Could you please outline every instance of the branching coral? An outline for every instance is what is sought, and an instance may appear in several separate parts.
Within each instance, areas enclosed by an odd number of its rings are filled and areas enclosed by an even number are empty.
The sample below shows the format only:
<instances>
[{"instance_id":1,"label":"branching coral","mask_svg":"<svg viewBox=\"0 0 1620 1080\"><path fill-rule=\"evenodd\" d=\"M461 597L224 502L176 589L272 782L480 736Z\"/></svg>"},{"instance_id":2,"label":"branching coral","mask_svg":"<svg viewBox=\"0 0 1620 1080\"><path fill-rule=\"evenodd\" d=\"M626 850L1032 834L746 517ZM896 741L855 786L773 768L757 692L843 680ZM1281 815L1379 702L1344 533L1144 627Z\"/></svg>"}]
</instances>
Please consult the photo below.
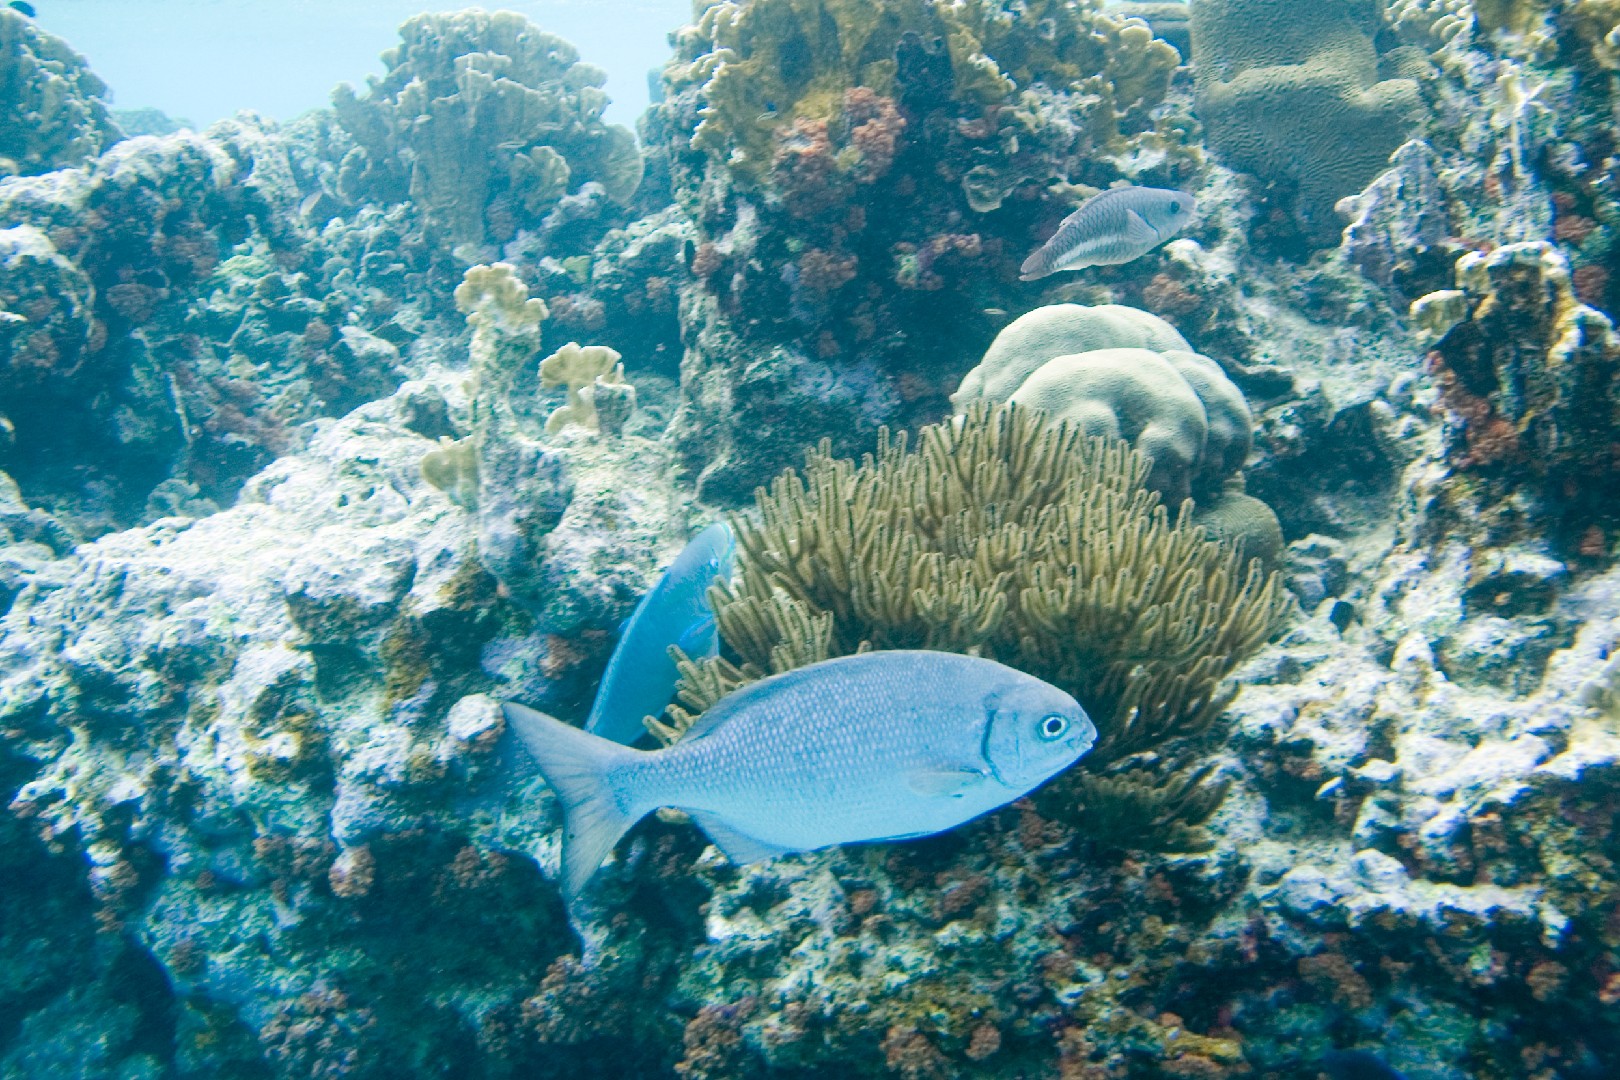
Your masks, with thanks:
<instances>
[{"instance_id":1,"label":"branching coral","mask_svg":"<svg viewBox=\"0 0 1620 1080\"><path fill-rule=\"evenodd\" d=\"M600 88L606 74L580 61L572 46L512 13L475 11L415 16L400 27L402 44L384 54L385 75L373 79L363 99L345 84L333 96L338 119L358 145L343 161L339 184L349 197L386 202L414 201L456 243L508 239L519 219L535 220L566 194L588 181L598 181L614 201L628 201L641 182L642 160L629 130L601 122L608 98Z\"/></svg>"},{"instance_id":2,"label":"branching coral","mask_svg":"<svg viewBox=\"0 0 1620 1080\"><path fill-rule=\"evenodd\" d=\"M660 733L672 738L718 698L748 681L825 658L873 648L932 648L992 656L1072 691L1091 713L1102 735L1087 761L1093 771L1205 729L1226 705L1223 677L1275 630L1290 604L1278 580L1192 528L1186 515L1173 521L1144 484L1148 463L1122 443L1093 439L1027 409L980 404L957 421L923 429L913 453L905 437L881 436L877 452L860 463L834 459L826 445L810 454L803 475L788 472L757 494L758 518L737 516L739 578L711 593L724 642L740 664L723 658L686 664L674 724ZM1160 774L1164 804L1204 811L1205 801L1187 796L1185 776ZM1099 808L1111 789L1099 788L1089 797Z\"/></svg>"}]
</instances>

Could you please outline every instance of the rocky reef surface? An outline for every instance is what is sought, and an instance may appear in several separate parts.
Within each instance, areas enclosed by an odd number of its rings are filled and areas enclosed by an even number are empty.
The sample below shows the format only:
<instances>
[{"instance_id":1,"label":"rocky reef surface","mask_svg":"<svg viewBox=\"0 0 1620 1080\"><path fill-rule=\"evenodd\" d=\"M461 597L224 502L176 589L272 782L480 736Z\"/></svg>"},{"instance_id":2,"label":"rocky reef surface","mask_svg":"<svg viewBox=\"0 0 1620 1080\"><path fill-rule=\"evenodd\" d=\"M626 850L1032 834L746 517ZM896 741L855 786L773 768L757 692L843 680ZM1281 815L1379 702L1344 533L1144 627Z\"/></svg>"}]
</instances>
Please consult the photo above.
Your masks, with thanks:
<instances>
[{"instance_id":1,"label":"rocky reef surface","mask_svg":"<svg viewBox=\"0 0 1620 1080\"><path fill-rule=\"evenodd\" d=\"M2 9L0 97L50 121L3 127L0 258L0 1077L1055 1077L1315 1077L1358 1050L1417 1080L1572 1080L1620 1073L1620 571L1615 562L1620 343L1614 330L1619 9L1607 0L1335 0L1267 40L1253 30L1297 10L1284 0L1167 4L755 0L710 4L681 32L638 147L601 121L600 74L562 41L510 16L422 16L406 24L380 81L288 126L245 114L207 129L123 138L73 50ZM936 423L981 361L1042 366L991 344L1016 318L1063 303L1151 313L1166 383L1068 396L1112 408L1231 425L1219 464L1161 489L1267 506L1284 544L1258 547L1291 596L1277 633L1236 669L1210 715L1141 752L941 836L730 866L689 823L652 819L637 828L572 914L555 889L559 813L503 725L502 699L582 717L622 620L684 540L825 437L832 457L874 450L877 426ZM1134 263L1020 284L1015 267L1085 192L1122 179L1195 191L1201 216L1182 237ZM1094 786L1135 769L1186 779L1116 800L1104 824ZM1348 116L1379 133L1325 171L1322 129ZM1302 95L1297 153L1276 145L1278 95ZM484 171L446 170L475 136L488 142Z\"/></svg>"}]
</instances>

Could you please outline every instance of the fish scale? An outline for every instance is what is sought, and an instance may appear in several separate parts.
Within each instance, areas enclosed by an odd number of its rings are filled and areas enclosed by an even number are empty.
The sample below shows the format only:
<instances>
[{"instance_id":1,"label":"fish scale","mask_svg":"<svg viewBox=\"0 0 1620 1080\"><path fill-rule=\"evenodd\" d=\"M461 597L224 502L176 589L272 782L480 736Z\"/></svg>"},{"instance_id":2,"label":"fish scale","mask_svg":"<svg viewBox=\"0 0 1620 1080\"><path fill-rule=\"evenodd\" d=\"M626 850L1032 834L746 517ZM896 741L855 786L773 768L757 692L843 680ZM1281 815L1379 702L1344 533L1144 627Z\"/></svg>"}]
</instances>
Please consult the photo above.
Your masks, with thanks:
<instances>
[{"instance_id":1,"label":"fish scale","mask_svg":"<svg viewBox=\"0 0 1620 1080\"><path fill-rule=\"evenodd\" d=\"M1078 759L1095 742L1095 728L1073 697L1038 679L987 659L940 652L899 650L839 658L768 678L728 696L705 714L681 743L661 751L633 751L519 706L507 705L508 718L564 806L564 891L572 899L618 839L639 818L663 805L689 812L728 857L740 863L847 842L895 839L940 832L1016 799Z\"/></svg>"}]
</instances>

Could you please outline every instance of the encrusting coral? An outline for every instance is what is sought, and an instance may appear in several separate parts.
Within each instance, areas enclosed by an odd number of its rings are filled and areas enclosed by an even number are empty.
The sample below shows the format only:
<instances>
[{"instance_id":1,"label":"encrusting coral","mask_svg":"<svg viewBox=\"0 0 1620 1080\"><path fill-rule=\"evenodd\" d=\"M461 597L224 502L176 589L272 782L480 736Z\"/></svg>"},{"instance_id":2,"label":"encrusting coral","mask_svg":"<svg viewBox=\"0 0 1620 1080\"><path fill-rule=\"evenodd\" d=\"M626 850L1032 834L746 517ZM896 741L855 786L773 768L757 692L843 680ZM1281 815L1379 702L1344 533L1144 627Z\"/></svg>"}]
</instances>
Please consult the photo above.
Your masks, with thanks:
<instances>
[{"instance_id":1,"label":"encrusting coral","mask_svg":"<svg viewBox=\"0 0 1620 1080\"><path fill-rule=\"evenodd\" d=\"M672 724L654 726L659 736L672 741L724 693L764 675L867 649L926 648L985 654L1074 692L1096 722L1101 736L1086 765L1091 773L1204 730L1230 701L1221 680L1272 633L1292 604L1279 580L1191 526L1187 511L1173 521L1144 483L1149 463L1122 442L1087 438L1073 425L1052 423L1032 409L980 403L954 422L923 428L912 453L904 436L881 435L877 452L860 463L832 458L827 444L809 454L803 474L787 473L756 494L759 516L735 516L739 549L737 582L717 584L711 594L723 640L738 664L724 657L687 663ZM1188 796L1186 772L1142 767L1127 770L1112 786L1082 788L1088 813L1105 814L1126 787L1138 802L1170 802L1207 817L1209 799Z\"/></svg>"},{"instance_id":2,"label":"encrusting coral","mask_svg":"<svg viewBox=\"0 0 1620 1080\"><path fill-rule=\"evenodd\" d=\"M632 134L621 126L603 124L605 72L581 62L572 46L514 13L473 11L415 16L400 27L402 43L384 54L385 75L372 79L364 98L344 84L333 94L337 118L357 144L342 162L338 185L347 197L390 203L411 200L456 244L508 239L524 221L535 221L564 196L588 181L597 181L613 201L628 202L641 182L643 164Z\"/></svg>"},{"instance_id":3,"label":"encrusting coral","mask_svg":"<svg viewBox=\"0 0 1620 1080\"><path fill-rule=\"evenodd\" d=\"M1449 452L1457 466L1508 478L1536 477L1548 512L1575 535L1612 522L1620 420L1620 338L1608 316L1576 299L1567 260L1551 243L1529 242L1464 255L1456 264L1457 289L1429 294L1412 304L1413 318L1437 338L1428 359L1451 419Z\"/></svg>"},{"instance_id":4,"label":"encrusting coral","mask_svg":"<svg viewBox=\"0 0 1620 1080\"><path fill-rule=\"evenodd\" d=\"M123 136L109 114L105 100L106 86L66 42L37 28L30 19L9 8L0 8L0 176L37 174L83 164Z\"/></svg>"}]
</instances>

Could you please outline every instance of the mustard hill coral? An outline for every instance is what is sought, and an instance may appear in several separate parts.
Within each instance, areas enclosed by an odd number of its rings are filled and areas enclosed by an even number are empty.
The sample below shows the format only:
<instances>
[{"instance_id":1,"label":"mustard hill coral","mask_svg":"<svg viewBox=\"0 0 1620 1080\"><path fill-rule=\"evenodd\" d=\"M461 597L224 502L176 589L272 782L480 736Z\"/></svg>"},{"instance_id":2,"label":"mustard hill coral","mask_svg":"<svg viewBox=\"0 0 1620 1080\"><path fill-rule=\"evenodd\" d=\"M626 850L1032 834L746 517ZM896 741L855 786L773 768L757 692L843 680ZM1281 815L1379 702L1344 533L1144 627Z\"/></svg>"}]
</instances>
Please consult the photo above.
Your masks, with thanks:
<instances>
[{"instance_id":1,"label":"mustard hill coral","mask_svg":"<svg viewBox=\"0 0 1620 1080\"><path fill-rule=\"evenodd\" d=\"M1323 242L1337 238L1338 223L1332 211L1336 200L1359 191L1382 170L1390 154L1415 131L1422 114L1417 84L1410 79L1381 79L1372 37L1377 15L1370 0L1328 0L1303 6L1284 0L1203 0L1192 7L1196 102L1212 148L1227 165L1271 183L1285 183L1297 191L1296 206L1308 235Z\"/></svg>"},{"instance_id":2,"label":"mustard hill coral","mask_svg":"<svg viewBox=\"0 0 1620 1080\"><path fill-rule=\"evenodd\" d=\"M594 430L618 431L634 407L634 390L625 379L619 352L605 346L581 346L576 342L569 342L541 362L539 369L541 387L546 388L567 387L567 402L552 413L545 424L547 432L555 432L571 424Z\"/></svg>"},{"instance_id":3,"label":"mustard hill coral","mask_svg":"<svg viewBox=\"0 0 1620 1080\"><path fill-rule=\"evenodd\" d=\"M105 102L106 86L66 42L36 27L32 21L10 8L0 8L0 175L31 175L83 164L122 136L110 117Z\"/></svg>"},{"instance_id":4,"label":"mustard hill coral","mask_svg":"<svg viewBox=\"0 0 1620 1080\"><path fill-rule=\"evenodd\" d=\"M757 494L758 516L737 515L738 578L711 593L723 641L741 666L722 658L687 665L673 725L655 730L676 737L702 709L745 682L825 658L875 648L927 648L980 653L1025 670L1074 693L1097 723L1101 739L1088 760L1091 770L1205 729L1225 706L1222 678L1275 630L1291 605L1278 580L1192 528L1187 514L1173 521L1144 482L1149 464L1121 442L1086 438L1073 424L1052 424L1032 410L978 403L957 422L923 428L913 453L906 438L881 435L877 452L860 463L833 459L826 444L809 455L803 474L788 472ZM1152 782L1175 786L1186 778L1159 772ZM1201 807L1180 793L1171 802Z\"/></svg>"},{"instance_id":5,"label":"mustard hill coral","mask_svg":"<svg viewBox=\"0 0 1620 1080\"><path fill-rule=\"evenodd\" d=\"M514 13L473 11L415 16L400 27L402 43L384 54L385 75L372 78L364 98L344 84L333 94L338 120L357 144L341 163L340 188L350 198L390 202L412 201L455 243L510 239L519 224L537 220L563 196L589 181L599 182L613 201L625 202L634 195L642 176L642 160L629 130L600 120L608 99L601 89L605 73L580 61L573 47Z\"/></svg>"}]
</instances>

